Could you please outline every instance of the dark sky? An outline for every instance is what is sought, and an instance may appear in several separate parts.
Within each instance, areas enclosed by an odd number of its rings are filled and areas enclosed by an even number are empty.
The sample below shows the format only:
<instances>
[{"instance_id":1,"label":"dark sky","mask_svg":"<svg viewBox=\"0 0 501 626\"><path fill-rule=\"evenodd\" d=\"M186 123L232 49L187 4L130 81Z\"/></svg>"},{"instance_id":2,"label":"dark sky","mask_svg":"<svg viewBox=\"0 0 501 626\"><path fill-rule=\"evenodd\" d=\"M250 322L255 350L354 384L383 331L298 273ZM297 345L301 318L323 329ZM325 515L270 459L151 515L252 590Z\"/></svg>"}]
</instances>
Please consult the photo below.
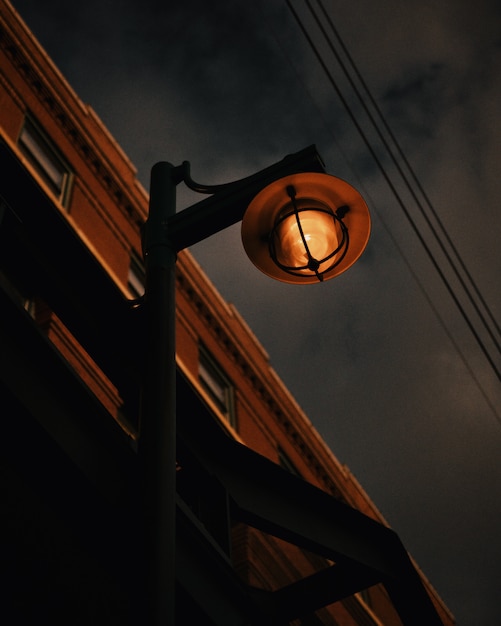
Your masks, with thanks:
<instances>
[{"instance_id":1,"label":"dark sky","mask_svg":"<svg viewBox=\"0 0 501 626\"><path fill-rule=\"evenodd\" d=\"M323 0L329 16L419 180L418 187L400 156L394 164L303 1L292 2L324 60L328 74L316 59L285 0L114 1L16 0L12 2L83 101L91 105L138 168L139 179L148 186L149 169L157 160L190 161L193 178L202 183L224 183L249 174L315 142L330 173L347 180L363 194L372 212L373 228L370 244L360 261L339 278L324 284L296 287L277 283L258 272L244 256L237 226L191 250L226 299L235 304L270 355L271 362L336 456L351 469L463 626L491 626L501 622L501 497L501 402L499 332L489 316L500 321L500 183L501 4L484 0L358 0ZM437 244L423 214L430 216L427 198L474 281L473 285L447 267L450 245ZM191 195L180 191L180 205L192 202ZM461 279L473 296L473 305L462 288ZM437 265L452 290L453 297L437 271ZM355 115L356 124L343 105L343 99ZM489 307L486 313L475 289Z\"/></svg>"}]
</instances>

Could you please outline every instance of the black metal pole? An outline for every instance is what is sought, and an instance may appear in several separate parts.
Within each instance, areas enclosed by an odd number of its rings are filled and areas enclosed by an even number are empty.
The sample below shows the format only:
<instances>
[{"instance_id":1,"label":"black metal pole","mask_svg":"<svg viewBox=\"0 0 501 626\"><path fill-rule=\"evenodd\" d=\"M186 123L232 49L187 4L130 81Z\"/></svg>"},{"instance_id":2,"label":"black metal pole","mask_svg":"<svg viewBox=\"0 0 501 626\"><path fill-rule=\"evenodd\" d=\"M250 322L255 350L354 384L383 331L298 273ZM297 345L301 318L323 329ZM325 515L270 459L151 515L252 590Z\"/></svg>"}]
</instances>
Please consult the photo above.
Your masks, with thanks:
<instances>
[{"instance_id":1,"label":"black metal pole","mask_svg":"<svg viewBox=\"0 0 501 626\"><path fill-rule=\"evenodd\" d=\"M146 273L145 300L146 312L145 316L146 330L145 362L141 407L139 450L141 473L144 573L142 582L146 606L145 624L156 626L173 626L175 622L175 523L176 501L176 421L175 306L175 276L176 254L170 243L167 231L168 218L175 213L176 187L179 169L163 161L152 167L151 178L149 216L145 227L144 246Z\"/></svg>"},{"instance_id":2,"label":"black metal pole","mask_svg":"<svg viewBox=\"0 0 501 626\"><path fill-rule=\"evenodd\" d=\"M246 207L254 195L264 186L277 178L294 172L308 170L323 171L323 166L316 150L313 146L247 178L225 186L207 200L176 214L176 185L186 178L186 167L182 165L176 167L166 162L159 162L151 169L149 214L145 227L143 246L146 272L145 301L145 351L138 452L140 465L141 485L143 568L140 584L144 601L144 624L155 626L175 626L176 468L176 372L175 349L175 278L176 252L217 232L241 219Z\"/></svg>"}]
</instances>

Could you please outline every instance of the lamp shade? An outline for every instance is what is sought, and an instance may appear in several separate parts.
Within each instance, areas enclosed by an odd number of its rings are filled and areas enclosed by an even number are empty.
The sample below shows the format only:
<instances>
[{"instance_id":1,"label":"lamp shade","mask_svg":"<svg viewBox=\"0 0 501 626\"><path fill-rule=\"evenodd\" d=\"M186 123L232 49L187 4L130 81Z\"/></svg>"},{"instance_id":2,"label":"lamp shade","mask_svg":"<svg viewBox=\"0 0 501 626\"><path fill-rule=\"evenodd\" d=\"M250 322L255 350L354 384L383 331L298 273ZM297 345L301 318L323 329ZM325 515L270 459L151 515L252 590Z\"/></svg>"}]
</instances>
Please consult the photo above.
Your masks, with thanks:
<instances>
[{"instance_id":1,"label":"lamp shade","mask_svg":"<svg viewBox=\"0 0 501 626\"><path fill-rule=\"evenodd\" d=\"M276 180L258 193L247 208L242 221L242 241L247 254L253 263L265 274L283 282L298 284L308 284L330 279L345 271L360 257L368 242L371 224L368 207L362 197L351 185L336 177L319 173L299 173Z\"/></svg>"}]
</instances>

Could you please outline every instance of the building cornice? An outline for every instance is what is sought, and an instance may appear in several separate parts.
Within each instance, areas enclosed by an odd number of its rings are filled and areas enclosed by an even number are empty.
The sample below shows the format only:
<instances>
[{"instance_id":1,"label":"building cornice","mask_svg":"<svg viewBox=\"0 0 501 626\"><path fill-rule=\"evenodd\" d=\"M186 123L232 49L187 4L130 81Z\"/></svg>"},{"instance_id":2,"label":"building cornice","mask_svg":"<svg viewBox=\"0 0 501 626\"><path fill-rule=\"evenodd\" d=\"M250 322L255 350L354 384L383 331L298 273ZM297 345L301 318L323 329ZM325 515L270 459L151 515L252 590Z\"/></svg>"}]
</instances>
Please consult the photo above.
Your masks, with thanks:
<instances>
[{"instance_id":1,"label":"building cornice","mask_svg":"<svg viewBox=\"0 0 501 626\"><path fill-rule=\"evenodd\" d=\"M14 9L7 3L1 3L0 24L0 47L50 116L62 131L116 204L138 231L146 219L146 194L141 186L135 181L136 170L94 111L80 100L30 32ZM126 170L131 180L125 185L121 175L99 147L91 133L83 131L78 119L82 114L91 121L98 133L102 135ZM137 197L132 197L129 189L135 189Z\"/></svg>"}]
</instances>

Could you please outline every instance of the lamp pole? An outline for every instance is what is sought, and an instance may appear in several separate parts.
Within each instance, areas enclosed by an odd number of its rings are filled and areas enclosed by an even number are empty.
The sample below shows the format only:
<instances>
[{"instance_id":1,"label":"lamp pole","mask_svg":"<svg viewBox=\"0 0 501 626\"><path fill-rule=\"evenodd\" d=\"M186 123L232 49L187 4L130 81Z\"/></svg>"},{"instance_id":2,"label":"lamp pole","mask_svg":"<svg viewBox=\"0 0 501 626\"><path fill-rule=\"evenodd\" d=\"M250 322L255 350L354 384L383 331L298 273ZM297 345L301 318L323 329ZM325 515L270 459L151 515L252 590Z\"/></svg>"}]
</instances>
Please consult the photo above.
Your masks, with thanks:
<instances>
[{"instance_id":1,"label":"lamp pole","mask_svg":"<svg viewBox=\"0 0 501 626\"><path fill-rule=\"evenodd\" d=\"M175 310L175 277L176 253L173 249L167 231L168 220L175 214L176 200L176 186L180 180L179 169L166 162L159 162L152 168L151 178L149 216L145 226L144 247L146 275L145 296L146 341L141 408L139 450L142 501L144 577L141 582L146 601L146 623L154 626L175 624L175 503L176 423Z\"/></svg>"},{"instance_id":2,"label":"lamp pole","mask_svg":"<svg viewBox=\"0 0 501 626\"><path fill-rule=\"evenodd\" d=\"M165 162L156 163L151 170L149 212L145 228L143 246L146 274L145 297L144 296L146 336L138 451L141 477L144 571L141 582L145 599L146 624L153 626L171 626L175 625L176 454L175 268L177 252L204 239L241 220L248 205L255 195L270 183L284 176L299 172L310 171L323 172L323 165L315 147L311 146L245 179L217 187L202 187L191 180L187 163L177 167ZM176 214L176 186L183 181L197 191L214 195Z\"/></svg>"}]
</instances>

